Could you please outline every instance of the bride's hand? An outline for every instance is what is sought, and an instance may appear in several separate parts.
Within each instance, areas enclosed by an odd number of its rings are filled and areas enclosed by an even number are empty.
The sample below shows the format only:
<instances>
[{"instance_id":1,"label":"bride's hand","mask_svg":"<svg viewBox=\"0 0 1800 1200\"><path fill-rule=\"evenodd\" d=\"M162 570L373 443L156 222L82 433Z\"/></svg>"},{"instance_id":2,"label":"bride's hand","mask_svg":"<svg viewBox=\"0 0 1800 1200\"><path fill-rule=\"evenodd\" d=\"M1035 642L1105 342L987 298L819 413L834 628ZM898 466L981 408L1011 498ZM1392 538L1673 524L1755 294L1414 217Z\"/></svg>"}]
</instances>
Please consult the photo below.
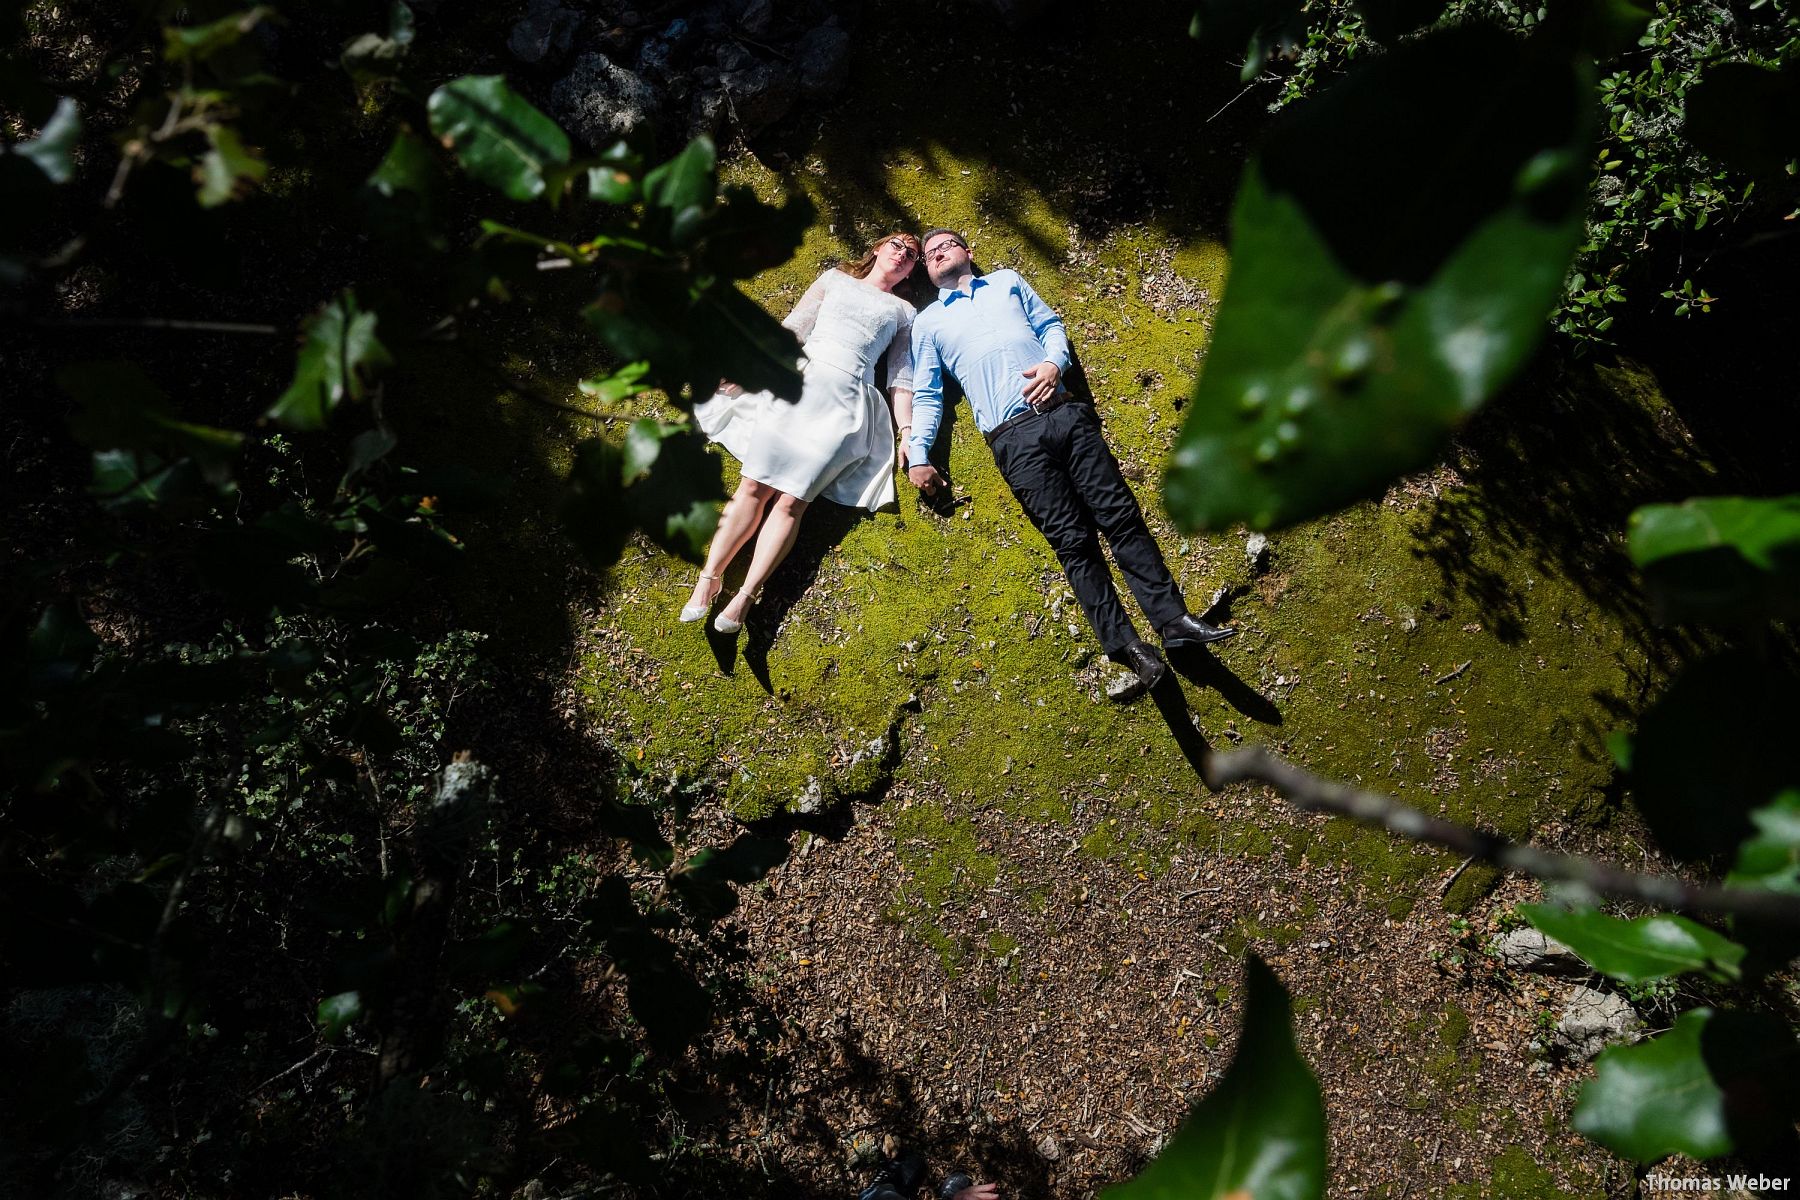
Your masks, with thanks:
<instances>
[{"instance_id":1,"label":"bride's hand","mask_svg":"<svg viewBox=\"0 0 1800 1200\"><path fill-rule=\"evenodd\" d=\"M735 397L743 394L744 388L730 381L721 379L717 390L718 394L730 397Z\"/></svg>"}]
</instances>

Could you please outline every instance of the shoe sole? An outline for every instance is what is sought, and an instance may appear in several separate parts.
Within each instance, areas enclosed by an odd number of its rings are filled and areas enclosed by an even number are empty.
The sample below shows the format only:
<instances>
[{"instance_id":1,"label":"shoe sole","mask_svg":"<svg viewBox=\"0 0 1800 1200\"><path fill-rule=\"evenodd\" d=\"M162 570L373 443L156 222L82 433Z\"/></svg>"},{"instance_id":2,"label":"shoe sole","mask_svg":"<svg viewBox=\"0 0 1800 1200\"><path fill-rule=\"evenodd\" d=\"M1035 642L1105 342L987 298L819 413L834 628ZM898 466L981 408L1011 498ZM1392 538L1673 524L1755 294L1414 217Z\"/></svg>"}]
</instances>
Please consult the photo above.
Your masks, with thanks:
<instances>
[{"instance_id":1,"label":"shoe sole","mask_svg":"<svg viewBox=\"0 0 1800 1200\"><path fill-rule=\"evenodd\" d=\"M1235 636L1238 631L1235 627L1226 627L1214 636L1202 637L1184 637L1175 639L1165 640L1164 645L1168 648L1178 648L1194 646L1203 646L1217 643Z\"/></svg>"}]
</instances>

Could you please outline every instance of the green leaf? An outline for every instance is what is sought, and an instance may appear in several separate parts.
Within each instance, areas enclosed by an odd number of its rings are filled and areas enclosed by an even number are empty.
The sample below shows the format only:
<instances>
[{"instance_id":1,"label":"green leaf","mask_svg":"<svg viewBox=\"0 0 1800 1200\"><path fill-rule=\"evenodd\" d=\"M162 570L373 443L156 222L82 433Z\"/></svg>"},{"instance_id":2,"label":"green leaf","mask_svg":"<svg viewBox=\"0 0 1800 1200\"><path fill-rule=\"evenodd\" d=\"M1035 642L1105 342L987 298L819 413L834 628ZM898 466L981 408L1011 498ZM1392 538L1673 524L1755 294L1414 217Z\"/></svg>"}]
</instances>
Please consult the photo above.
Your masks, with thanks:
<instances>
[{"instance_id":1,"label":"green leaf","mask_svg":"<svg viewBox=\"0 0 1800 1200\"><path fill-rule=\"evenodd\" d=\"M643 180L643 196L647 203L678 215L688 208L707 208L713 204L716 192L716 150L710 138L703 135L694 139L680 154L649 172Z\"/></svg>"},{"instance_id":2,"label":"green leaf","mask_svg":"<svg viewBox=\"0 0 1800 1200\"><path fill-rule=\"evenodd\" d=\"M317 1021L326 1040L334 1042L339 1039L347 1027L359 1020L365 1009L360 991L346 991L327 997L320 1002L317 1009Z\"/></svg>"},{"instance_id":3,"label":"green leaf","mask_svg":"<svg viewBox=\"0 0 1800 1200\"><path fill-rule=\"evenodd\" d=\"M1591 908L1572 911L1549 905L1527 904L1518 909L1536 929L1566 944L1595 970L1626 984L1641 984L1698 970L1721 982L1740 979L1745 947L1683 916L1656 914L1628 920L1612 917Z\"/></svg>"},{"instance_id":4,"label":"green leaf","mask_svg":"<svg viewBox=\"0 0 1800 1200\"><path fill-rule=\"evenodd\" d=\"M1609 1149L1641 1163L1651 1163L1678 1152L1702 1160L1752 1148L1790 1131L1786 1102L1791 1101L1796 1054L1792 1037L1780 1024L1760 1015L1699 1008L1682 1013L1670 1031L1638 1045L1612 1047L1599 1055L1594 1079L1584 1086L1571 1118L1575 1129Z\"/></svg>"},{"instance_id":5,"label":"green leaf","mask_svg":"<svg viewBox=\"0 0 1800 1200\"><path fill-rule=\"evenodd\" d=\"M640 361L627 364L610 375L579 381L578 386L581 393L605 405L615 404L650 389L645 380L649 367L648 363Z\"/></svg>"},{"instance_id":6,"label":"green leaf","mask_svg":"<svg viewBox=\"0 0 1800 1200\"><path fill-rule=\"evenodd\" d=\"M696 339L710 349L719 370L706 372L713 378L727 378L750 391L769 390L779 397L793 399L799 396L803 382L798 363L799 347L795 336L770 314L729 285L709 289L698 298L690 315L691 329Z\"/></svg>"},{"instance_id":7,"label":"green leaf","mask_svg":"<svg viewBox=\"0 0 1800 1200\"><path fill-rule=\"evenodd\" d=\"M725 849L707 847L694 855L669 877L669 887L686 902L695 914L706 921L719 919L734 910L739 900L735 886L757 882L788 857L789 848L785 839L767 838L744 834Z\"/></svg>"},{"instance_id":8,"label":"green leaf","mask_svg":"<svg viewBox=\"0 0 1800 1200\"><path fill-rule=\"evenodd\" d=\"M376 335L378 314L359 308L353 291L348 289L307 322L293 382L267 414L269 418L294 429L322 430L336 407L347 399L361 401L367 393L367 377L394 362Z\"/></svg>"},{"instance_id":9,"label":"green leaf","mask_svg":"<svg viewBox=\"0 0 1800 1200\"><path fill-rule=\"evenodd\" d=\"M1292 524L1375 492L1397 474L1429 463L1446 434L1507 382L1539 342L1583 228L1592 103L1589 73L1493 29L1473 26L1435 32L1379 57L1330 91L1288 110L1248 169L1235 209L1232 274L1196 396L1164 482L1168 510L1184 527L1220 529L1241 522L1262 530Z\"/></svg>"},{"instance_id":10,"label":"green leaf","mask_svg":"<svg viewBox=\"0 0 1800 1200\"><path fill-rule=\"evenodd\" d=\"M1771 890L1800 894L1800 789L1790 789L1780 793L1768 804L1751 812L1748 816L1758 832L1740 844L1735 867L1725 880L1729 885L1762 887Z\"/></svg>"},{"instance_id":11,"label":"green leaf","mask_svg":"<svg viewBox=\"0 0 1800 1200\"><path fill-rule=\"evenodd\" d=\"M1628 780L1633 799L1663 851L1684 862L1702 862L1730 853L1755 832L1750 813L1775 801L1781 793L1800 787L1800 746L1793 734L1800 725L1800 678L1745 651L1730 651L1687 668L1640 719L1632 747L1632 766Z\"/></svg>"},{"instance_id":12,"label":"green leaf","mask_svg":"<svg viewBox=\"0 0 1800 1200\"><path fill-rule=\"evenodd\" d=\"M56 372L59 387L78 402L80 408L70 421L71 431L78 442L94 450L156 451L167 456L190 457L214 485L226 483L244 437L239 433L175 420L169 413L165 394L138 365L120 360L73 364ZM115 468L119 459L108 461Z\"/></svg>"},{"instance_id":13,"label":"green leaf","mask_svg":"<svg viewBox=\"0 0 1800 1200\"><path fill-rule=\"evenodd\" d=\"M398 62L406 53L414 39L414 19L411 9L401 0L394 0L389 9L389 29L386 35L371 32L360 35L347 43L340 56L340 63L352 76L362 81L391 76Z\"/></svg>"},{"instance_id":14,"label":"green leaf","mask_svg":"<svg viewBox=\"0 0 1800 1200\"><path fill-rule=\"evenodd\" d=\"M6 152L17 155L35 164L54 184L68 183L74 174L73 151L80 138L83 126L78 106L69 97L58 97L55 109L36 137L9 147Z\"/></svg>"},{"instance_id":15,"label":"green leaf","mask_svg":"<svg viewBox=\"0 0 1800 1200\"><path fill-rule=\"evenodd\" d=\"M748 187L737 186L727 189L724 203L708 214L696 232L701 241L695 253L701 270L728 280L745 279L788 261L800 247L816 213L810 201L804 196L789 197L779 208L762 202Z\"/></svg>"},{"instance_id":16,"label":"green leaf","mask_svg":"<svg viewBox=\"0 0 1800 1200\"><path fill-rule=\"evenodd\" d=\"M430 129L455 155L468 174L517 201L531 200L546 191L546 169L569 161L571 149L569 139L556 123L512 91L501 76L464 76L433 91L428 102Z\"/></svg>"},{"instance_id":17,"label":"green leaf","mask_svg":"<svg viewBox=\"0 0 1800 1200\"><path fill-rule=\"evenodd\" d=\"M1290 1024L1290 1006L1287 992L1266 965L1253 955L1246 959L1246 1005L1243 1030L1234 1058L1216 1088L1193 1111L1162 1153L1138 1177L1102 1192L1102 1200L1307 1200L1324 1196L1326 1156L1325 1114L1317 1079L1296 1048Z\"/></svg>"},{"instance_id":18,"label":"green leaf","mask_svg":"<svg viewBox=\"0 0 1800 1200\"><path fill-rule=\"evenodd\" d=\"M579 444L559 518L566 532L597 569L605 570L616 562L631 532L637 528L664 548L698 562L717 525L717 502L725 498L720 459L707 451L705 438L684 425L662 424L646 418L630 425L623 448L597 438Z\"/></svg>"},{"instance_id":19,"label":"green leaf","mask_svg":"<svg viewBox=\"0 0 1800 1200\"><path fill-rule=\"evenodd\" d=\"M172 62L185 61L198 62L235 45L261 22L274 16L274 10L266 6L256 6L199 26L169 26L164 29L165 57Z\"/></svg>"},{"instance_id":20,"label":"green leaf","mask_svg":"<svg viewBox=\"0 0 1800 1200\"><path fill-rule=\"evenodd\" d=\"M1651 505L1636 510L1631 517L1627 549L1644 574L1647 585L1668 615L1676 619L1745 621L1800 614L1800 494L1766 499L1735 497L1695 498L1678 505Z\"/></svg>"},{"instance_id":21,"label":"green leaf","mask_svg":"<svg viewBox=\"0 0 1800 1200\"><path fill-rule=\"evenodd\" d=\"M410 130L402 128L395 136L381 162L363 185L363 197L382 221L408 234L424 237L427 242L441 245L444 239L436 226L436 213L439 184L436 162L427 144Z\"/></svg>"},{"instance_id":22,"label":"green leaf","mask_svg":"<svg viewBox=\"0 0 1800 1200\"><path fill-rule=\"evenodd\" d=\"M208 125L206 132L211 146L195 169L199 203L208 209L228 202L262 181L267 172L267 164L252 151L244 146L235 130L226 125Z\"/></svg>"},{"instance_id":23,"label":"green leaf","mask_svg":"<svg viewBox=\"0 0 1800 1200\"><path fill-rule=\"evenodd\" d=\"M1800 157L1800 58L1775 71L1747 63L1726 63L1710 67L1686 95L1683 133L1699 150L1727 164L1752 172L1779 172L1789 162Z\"/></svg>"}]
</instances>

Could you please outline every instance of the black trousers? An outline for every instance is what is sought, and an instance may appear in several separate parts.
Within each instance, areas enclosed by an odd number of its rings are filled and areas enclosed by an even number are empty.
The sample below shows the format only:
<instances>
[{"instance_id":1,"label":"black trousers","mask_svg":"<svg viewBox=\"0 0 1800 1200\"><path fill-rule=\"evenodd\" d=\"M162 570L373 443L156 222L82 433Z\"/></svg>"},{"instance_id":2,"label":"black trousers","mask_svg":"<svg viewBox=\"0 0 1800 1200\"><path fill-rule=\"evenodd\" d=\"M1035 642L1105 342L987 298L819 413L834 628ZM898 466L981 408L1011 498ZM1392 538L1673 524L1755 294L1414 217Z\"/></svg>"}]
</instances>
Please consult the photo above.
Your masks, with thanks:
<instances>
[{"instance_id":1,"label":"black trousers","mask_svg":"<svg viewBox=\"0 0 1800 1200\"><path fill-rule=\"evenodd\" d=\"M1183 598L1105 439L1092 405L1072 401L1001 430L991 443L997 466L1032 522L1049 543L1105 652L1115 656L1138 637L1119 598L1099 543L1099 534L1104 534L1120 569L1154 631L1186 613Z\"/></svg>"}]
</instances>

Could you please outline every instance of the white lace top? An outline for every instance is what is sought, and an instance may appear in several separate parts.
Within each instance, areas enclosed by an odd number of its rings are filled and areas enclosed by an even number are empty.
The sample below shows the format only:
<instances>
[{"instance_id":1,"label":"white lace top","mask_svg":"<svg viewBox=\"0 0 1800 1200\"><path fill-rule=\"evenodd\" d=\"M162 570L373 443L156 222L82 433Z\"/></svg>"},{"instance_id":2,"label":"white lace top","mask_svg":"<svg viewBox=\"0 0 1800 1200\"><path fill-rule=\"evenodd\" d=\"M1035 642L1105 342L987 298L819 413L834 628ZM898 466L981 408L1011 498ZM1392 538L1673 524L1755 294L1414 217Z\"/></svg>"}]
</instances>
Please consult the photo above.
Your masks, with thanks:
<instances>
[{"instance_id":1,"label":"white lace top","mask_svg":"<svg viewBox=\"0 0 1800 1200\"><path fill-rule=\"evenodd\" d=\"M808 359L830 364L873 381L873 366L883 353L887 353L887 388L912 390L911 327L915 309L906 300L838 269L827 269L810 285L783 324L802 340Z\"/></svg>"}]
</instances>

